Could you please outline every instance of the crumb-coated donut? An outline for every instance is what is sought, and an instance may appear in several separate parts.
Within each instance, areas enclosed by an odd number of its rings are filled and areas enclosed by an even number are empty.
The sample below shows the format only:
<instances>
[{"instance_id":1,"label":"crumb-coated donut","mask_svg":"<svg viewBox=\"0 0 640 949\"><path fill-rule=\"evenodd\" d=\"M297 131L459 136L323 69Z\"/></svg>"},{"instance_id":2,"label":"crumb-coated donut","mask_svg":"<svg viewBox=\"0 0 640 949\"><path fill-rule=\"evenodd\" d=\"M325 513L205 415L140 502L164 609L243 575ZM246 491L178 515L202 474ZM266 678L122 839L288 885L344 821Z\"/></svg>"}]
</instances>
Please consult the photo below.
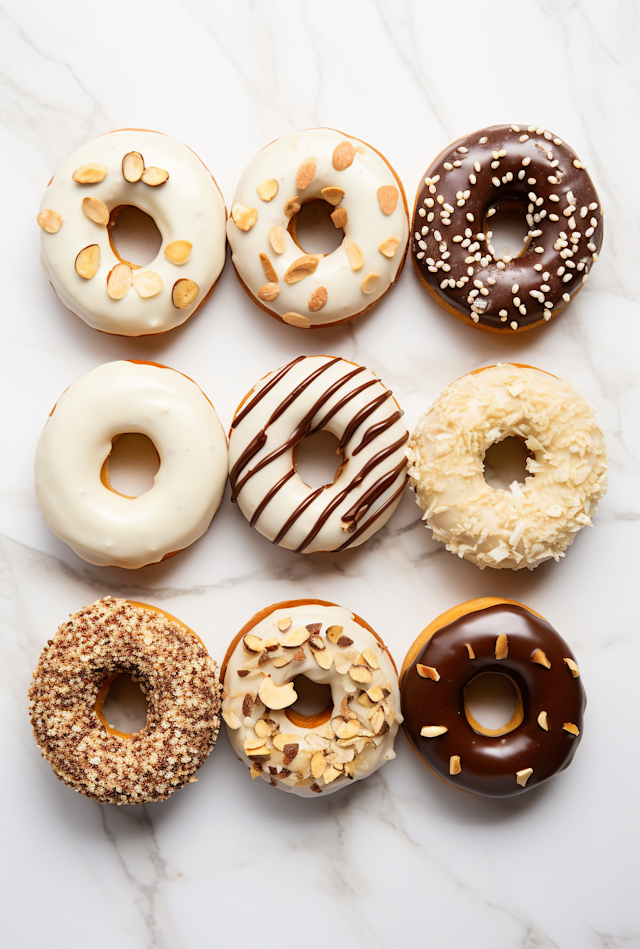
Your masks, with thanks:
<instances>
[{"instance_id":1,"label":"crumb-coated donut","mask_svg":"<svg viewBox=\"0 0 640 949\"><path fill-rule=\"evenodd\" d=\"M454 141L431 164L417 193L414 213L412 255L420 278L437 302L461 321L493 333L523 331L542 324L561 312L586 282L593 263L597 260L603 237L603 214L597 193L585 166L567 144L550 132L537 126L499 125L483 129ZM493 246L490 220L497 210L518 210L525 216L528 230L524 249L516 258L498 253Z\"/></svg>"},{"instance_id":2,"label":"crumb-coated donut","mask_svg":"<svg viewBox=\"0 0 640 949\"><path fill-rule=\"evenodd\" d=\"M442 614L421 633L408 652L401 671L401 690L405 732L414 748L429 767L450 784L486 797L503 798L520 794L547 781L570 764L581 739L586 698L575 656L565 641L547 621L537 613L519 602L493 597L470 600ZM511 720L500 729L488 729L478 723L464 703L464 689L483 672L507 675L517 691L517 706Z\"/></svg>"},{"instance_id":3,"label":"crumb-coated donut","mask_svg":"<svg viewBox=\"0 0 640 949\"><path fill-rule=\"evenodd\" d=\"M409 475L423 516L435 539L444 542L448 550L482 568L533 569L545 560L561 558L581 528L589 524L607 487L607 457L604 437L587 402L569 383L537 368L513 364L499 364L472 372L449 385L417 424L408 442ZM525 483L513 482L508 489L491 487L484 479L484 454L491 445L509 437L519 438L530 452Z\"/></svg>"},{"instance_id":4,"label":"crumb-coated donut","mask_svg":"<svg viewBox=\"0 0 640 949\"><path fill-rule=\"evenodd\" d=\"M215 180L197 155L185 145L160 132L138 129L121 129L100 136L84 144L59 165L43 197L37 219L41 229L40 260L51 283L64 305L95 329L116 335L135 336L163 333L182 324L206 302L219 277L225 261L225 205ZM117 251L110 231L123 207L134 206L153 218L163 240L157 256L143 268L123 258Z\"/></svg>"},{"instance_id":5,"label":"crumb-coated donut","mask_svg":"<svg viewBox=\"0 0 640 949\"><path fill-rule=\"evenodd\" d=\"M172 616L155 607L107 596L73 614L68 622L62 625L43 651L29 689L31 723L38 746L58 778L73 789L99 801L118 804L135 804L167 799L178 788L195 779L195 773L211 752L219 730L220 688L216 666L198 636ZM149 704L145 726L140 732L126 734L111 728L100 711L112 680L120 673L128 673L137 681Z\"/></svg>"},{"instance_id":6,"label":"crumb-coated donut","mask_svg":"<svg viewBox=\"0 0 640 949\"><path fill-rule=\"evenodd\" d=\"M365 142L326 127L289 133L263 148L247 166L238 184L227 229L234 267L241 283L257 305L280 321L303 328L325 327L357 317L375 306L396 282L404 264L409 239L409 213L400 179L385 157ZM306 253L297 241L297 215L302 205L317 200L332 206L331 221L345 235L340 245L330 254Z\"/></svg>"},{"instance_id":7,"label":"crumb-coated donut","mask_svg":"<svg viewBox=\"0 0 640 949\"><path fill-rule=\"evenodd\" d=\"M256 614L232 640L220 673L224 683L222 714L232 745L239 758L251 769L251 778L260 777L274 787L308 798L333 792L367 776L396 756L393 747L401 716L396 667L384 642L365 621L349 610L326 601L310 599L278 602ZM327 708L311 715L302 714L293 707L296 701L295 680L301 675L316 683L331 686L331 698Z\"/></svg>"}]
</instances>

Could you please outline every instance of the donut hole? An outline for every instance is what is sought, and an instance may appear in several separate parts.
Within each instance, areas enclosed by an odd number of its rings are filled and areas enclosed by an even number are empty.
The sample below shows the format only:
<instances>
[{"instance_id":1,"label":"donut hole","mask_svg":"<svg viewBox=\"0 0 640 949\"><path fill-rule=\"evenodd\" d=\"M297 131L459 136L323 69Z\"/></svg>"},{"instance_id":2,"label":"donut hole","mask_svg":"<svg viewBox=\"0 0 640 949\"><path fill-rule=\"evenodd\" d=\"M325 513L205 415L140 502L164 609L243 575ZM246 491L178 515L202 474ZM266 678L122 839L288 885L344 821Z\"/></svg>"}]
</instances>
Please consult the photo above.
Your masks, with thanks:
<instances>
[{"instance_id":1,"label":"donut hole","mask_svg":"<svg viewBox=\"0 0 640 949\"><path fill-rule=\"evenodd\" d=\"M146 435L139 433L126 433L115 436L112 442L112 450L102 466L101 480L108 489L119 495L132 499L145 494L154 486L154 478L160 466L159 455L153 443Z\"/></svg>"},{"instance_id":2,"label":"donut hole","mask_svg":"<svg viewBox=\"0 0 640 949\"><path fill-rule=\"evenodd\" d=\"M300 674L293 681L294 688L298 696L296 702L285 710L285 715L294 725L304 728L312 728L317 727L330 720L333 710L333 702L331 689L329 685L316 682L307 678L304 674Z\"/></svg>"},{"instance_id":3,"label":"donut hole","mask_svg":"<svg viewBox=\"0 0 640 949\"><path fill-rule=\"evenodd\" d=\"M494 257L499 260L508 255L513 259L522 254L528 244L528 227L523 209L502 205L496 207L494 215L487 219L485 223L485 232L488 244L493 251Z\"/></svg>"},{"instance_id":4,"label":"donut hole","mask_svg":"<svg viewBox=\"0 0 640 949\"><path fill-rule=\"evenodd\" d=\"M342 454L338 451L339 441L331 432L321 431L309 436L301 441L294 450L294 466L303 481L311 488L316 488L334 483L342 467Z\"/></svg>"},{"instance_id":5,"label":"donut hole","mask_svg":"<svg viewBox=\"0 0 640 949\"><path fill-rule=\"evenodd\" d=\"M138 682L128 673L122 672L110 676L102 685L96 703L96 711L100 719L107 728L122 735L130 735L138 733L145 727L148 708L148 702Z\"/></svg>"},{"instance_id":6,"label":"donut hole","mask_svg":"<svg viewBox=\"0 0 640 949\"><path fill-rule=\"evenodd\" d=\"M534 458L533 453L529 451L521 438L514 436L509 436L493 444L486 450L484 458L484 477L487 484L493 488L502 489L508 489L513 482L523 483L529 475L526 465L528 458Z\"/></svg>"},{"instance_id":7,"label":"donut hole","mask_svg":"<svg viewBox=\"0 0 640 949\"><path fill-rule=\"evenodd\" d=\"M464 689L464 707L467 720L475 732L488 736L497 736L506 734L514 730L523 720L523 708L520 690L510 677L502 673L484 672L473 678Z\"/></svg>"},{"instance_id":8,"label":"donut hole","mask_svg":"<svg viewBox=\"0 0 640 949\"><path fill-rule=\"evenodd\" d=\"M135 206L124 205L114 208L110 215L108 227L109 239L112 251L121 262L126 263L135 268L144 267L156 258L162 245L162 236L153 218Z\"/></svg>"},{"instance_id":9,"label":"donut hole","mask_svg":"<svg viewBox=\"0 0 640 949\"><path fill-rule=\"evenodd\" d=\"M297 245L303 253L329 255L339 247L344 237L344 229L335 226L330 215L337 209L322 199L313 199L302 205L300 211L291 218L288 229Z\"/></svg>"}]
</instances>

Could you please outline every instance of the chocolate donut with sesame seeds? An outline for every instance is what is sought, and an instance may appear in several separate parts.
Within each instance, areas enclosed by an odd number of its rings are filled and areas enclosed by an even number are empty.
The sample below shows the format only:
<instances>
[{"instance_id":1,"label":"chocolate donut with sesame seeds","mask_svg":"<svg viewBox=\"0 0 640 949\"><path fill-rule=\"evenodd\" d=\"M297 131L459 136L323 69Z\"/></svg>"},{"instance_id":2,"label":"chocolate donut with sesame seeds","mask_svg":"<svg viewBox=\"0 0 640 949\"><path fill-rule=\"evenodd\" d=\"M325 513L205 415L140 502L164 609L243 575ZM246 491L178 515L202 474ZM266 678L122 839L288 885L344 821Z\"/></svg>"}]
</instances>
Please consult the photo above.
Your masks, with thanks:
<instances>
[{"instance_id":1,"label":"chocolate donut with sesame seeds","mask_svg":"<svg viewBox=\"0 0 640 949\"><path fill-rule=\"evenodd\" d=\"M550 321L578 294L600 252L603 235L603 214L598 196L585 166L567 144L550 132L537 126L495 125L453 141L431 164L416 195L411 255L421 280L439 304L461 321L485 331L497 333L521 332ZM498 255L491 243L490 218L499 210L518 210L525 216L528 228L524 250L516 257Z\"/></svg>"}]
</instances>

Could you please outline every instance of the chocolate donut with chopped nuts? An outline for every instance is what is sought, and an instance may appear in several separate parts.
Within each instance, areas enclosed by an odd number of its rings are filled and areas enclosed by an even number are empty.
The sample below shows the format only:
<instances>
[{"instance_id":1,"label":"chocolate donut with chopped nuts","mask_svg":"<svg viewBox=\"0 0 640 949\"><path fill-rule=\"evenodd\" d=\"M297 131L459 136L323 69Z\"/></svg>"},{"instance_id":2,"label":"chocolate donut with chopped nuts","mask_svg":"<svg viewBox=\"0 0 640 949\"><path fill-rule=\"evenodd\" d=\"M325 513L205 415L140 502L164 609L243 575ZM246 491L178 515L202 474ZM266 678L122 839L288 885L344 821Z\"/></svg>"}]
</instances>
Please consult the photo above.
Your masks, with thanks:
<instances>
[{"instance_id":1,"label":"chocolate donut with chopped nuts","mask_svg":"<svg viewBox=\"0 0 640 949\"><path fill-rule=\"evenodd\" d=\"M478 131L452 142L431 164L416 195L412 244L413 260L423 284L440 305L463 322L493 333L522 332L544 323L562 311L583 286L600 251L603 234L603 214L597 193L585 166L567 144L547 130L535 126L497 125ZM518 210L525 216L528 228L524 250L516 257L502 256L493 248L490 218L499 210Z\"/></svg>"},{"instance_id":2,"label":"chocolate donut with chopped nuts","mask_svg":"<svg viewBox=\"0 0 640 949\"><path fill-rule=\"evenodd\" d=\"M468 601L442 614L419 635L407 654L401 672L401 692L405 731L416 752L433 771L450 784L485 797L502 798L515 796L540 785L570 765L581 738L586 700L576 659L566 642L541 615L520 603L492 596ZM517 705L511 720L501 728L491 730L478 723L464 703L464 690L478 675L490 672L508 676L517 693Z\"/></svg>"}]
</instances>

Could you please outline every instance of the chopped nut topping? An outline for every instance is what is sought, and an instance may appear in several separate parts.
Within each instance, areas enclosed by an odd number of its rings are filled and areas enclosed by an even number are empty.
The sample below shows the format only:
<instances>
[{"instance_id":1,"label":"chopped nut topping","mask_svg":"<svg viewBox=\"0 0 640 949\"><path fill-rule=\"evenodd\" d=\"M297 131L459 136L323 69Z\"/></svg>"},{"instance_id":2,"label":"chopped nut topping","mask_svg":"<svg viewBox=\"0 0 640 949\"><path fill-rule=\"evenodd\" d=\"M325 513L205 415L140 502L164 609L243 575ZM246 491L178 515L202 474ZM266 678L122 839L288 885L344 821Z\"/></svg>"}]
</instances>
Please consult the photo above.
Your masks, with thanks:
<instances>
[{"instance_id":1,"label":"chopped nut topping","mask_svg":"<svg viewBox=\"0 0 640 949\"><path fill-rule=\"evenodd\" d=\"M366 694L371 701L376 702L382 701L385 697L385 692L378 684L369 689Z\"/></svg>"},{"instance_id":2,"label":"chopped nut topping","mask_svg":"<svg viewBox=\"0 0 640 949\"><path fill-rule=\"evenodd\" d=\"M306 317L298 313L291 311L293 312L288 312L282 315L282 320L290 325L292 325L307 329L311 326L311 321Z\"/></svg>"},{"instance_id":3,"label":"chopped nut topping","mask_svg":"<svg viewBox=\"0 0 640 949\"><path fill-rule=\"evenodd\" d=\"M544 651L540 649L536 649L532 654L531 659L533 662L541 665L548 669L551 669L551 664L546 655Z\"/></svg>"},{"instance_id":4,"label":"chopped nut topping","mask_svg":"<svg viewBox=\"0 0 640 949\"><path fill-rule=\"evenodd\" d=\"M232 730L236 730L240 728L241 723L237 716L233 711L229 710L223 711L222 716L225 722Z\"/></svg>"},{"instance_id":5,"label":"chopped nut topping","mask_svg":"<svg viewBox=\"0 0 640 949\"><path fill-rule=\"evenodd\" d=\"M275 651L279 648L280 644L279 640L275 637L273 637L268 639L263 642L263 648L271 652Z\"/></svg>"},{"instance_id":6,"label":"chopped nut topping","mask_svg":"<svg viewBox=\"0 0 640 949\"><path fill-rule=\"evenodd\" d=\"M262 764L255 760L252 764L250 772L252 781L263 773Z\"/></svg>"},{"instance_id":7,"label":"chopped nut topping","mask_svg":"<svg viewBox=\"0 0 640 949\"><path fill-rule=\"evenodd\" d=\"M327 767L327 763L323 754L322 751L317 751L313 756L311 760L311 772L315 780L320 777L321 777Z\"/></svg>"},{"instance_id":8,"label":"chopped nut topping","mask_svg":"<svg viewBox=\"0 0 640 949\"><path fill-rule=\"evenodd\" d=\"M542 710L537 717L537 721L540 727L546 731L548 731L548 727L547 712Z\"/></svg>"},{"instance_id":9,"label":"chopped nut topping","mask_svg":"<svg viewBox=\"0 0 640 949\"><path fill-rule=\"evenodd\" d=\"M273 746L279 751L283 752L286 745L291 743L295 743L299 741L299 736L293 734L279 733L273 737Z\"/></svg>"},{"instance_id":10,"label":"chopped nut topping","mask_svg":"<svg viewBox=\"0 0 640 949\"><path fill-rule=\"evenodd\" d=\"M272 732L270 725L263 719L259 719L255 724L255 731L257 736L263 740L271 736Z\"/></svg>"},{"instance_id":11,"label":"chopped nut topping","mask_svg":"<svg viewBox=\"0 0 640 949\"><path fill-rule=\"evenodd\" d=\"M148 298L155 296L163 289L163 282L160 276L156 273L152 271L134 271L132 278L134 287L141 297Z\"/></svg>"},{"instance_id":12,"label":"chopped nut topping","mask_svg":"<svg viewBox=\"0 0 640 949\"><path fill-rule=\"evenodd\" d=\"M88 196L82 200L82 208L86 216L91 220L100 225L107 225L109 220L109 212L107 206L100 200L94 197Z\"/></svg>"},{"instance_id":13,"label":"chopped nut topping","mask_svg":"<svg viewBox=\"0 0 640 949\"><path fill-rule=\"evenodd\" d=\"M359 683L367 684L371 682L373 678L373 675L371 671L367 666L353 664L349 670L349 676L355 681Z\"/></svg>"},{"instance_id":14,"label":"chopped nut topping","mask_svg":"<svg viewBox=\"0 0 640 949\"><path fill-rule=\"evenodd\" d=\"M287 217L291 217L300 211L301 206L298 200L298 195L296 195L286 201L284 205L284 212Z\"/></svg>"},{"instance_id":15,"label":"chopped nut topping","mask_svg":"<svg viewBox=\"0 0 640 949\"><path fill-rule=\"evenodd\" d=\"M460 773L462 769L461 770L460 756L455 755L450 757L449 766L449 771L450 775L456 775Z\"/></svg>"},{"instance_id":16,"label":"chopped nut topping","mask_svg":"<svg viewBox=\"0 0 640 949\"><path fill-rule=\"evenodd\" d=\"M315 175L317 167L315 162L312 160L307 160L301 164L296 175L296 188L299 190L305 190L311 183Z\"/></svg>"},{"instance_id":17,"label":"chopped nut topping","mask_svg":"<svg viewBox=\"0 0 640 949\"><path fill-rule=\"evenodd\" d=\"M574 678L579 677L580 673L577 665L573 659L567 658L563 660L566 664L571 673Z\"/></svg>"},{"instance_id":18,"label":"chopped nut topping","mask_svg":"<svg viewBox=\"0 0 640 949\"><path fill-rule=\"evenodd\" d=\"M375 734L379 734L382 730L385 724L385 715L383 707L374 708L376 710L372 712L370 722L371 722L371 726Z\"/></svg>"},{"instance_id":19,"label":"chopped nut topping","mask_svg":"<svg viewBox=\"0 0 640 949\"><path fill-rule=\"evenodd\" d=\"M527 768L516 772L516 776L517 784L523 787L526 786L528 780L533 772L533 768Z\"/></svg>"},{"instance_id":20,"label":"chopped nut topping","mask_svg":"<svg viewBox=\"0 0 640 949\"><path fill-rule=\"evenodd\" d=\"M242 713L245 718L250 716L254 705L256 700L256 696L251 692L249 692L244 695L243 699L242 708Z\"/></svg>"},{"instance_id":21,"label":"chopped nut topping","mask_svg":"<svg viewBox=\"0 0 640 949\"><path fill-rule=\"evenodd\" d=\"M335 728L335 732L337 737L344 740L352 738L359 734L360 730L360 721L356 718L346 722L341 719L336 720L338 723Z\"/></svg>"},{"instance_id":22,"label":"chopped nut topping","mask_svg":"<svg viewBox=\"0 0 640 949\"><path fill-rule=\"evenodd\" d=\"M333 655L327 650L325 649L320 651L316 650L312 650L312 654L320 667L325 670L330 669L333 663Z\"/></svg>"},{"instance_id":23,"label":"chopped nut topping","mask_svg":"<svg viewBox=\"0 0 640 949\"><path fill-rule=\"evenodd\" d=\"M283 750L283 763L286 768L295 758L298 753L299 745L296 741L295 743L288 743L284 745Z\"/></svg>"},{"instance_id":24,"label":"chopped nut topping","mask_svg":"<svg viewBox=\"0 0 640 949\"><path fill-rule=\"evenodd\" d=\"M115 300L121 299L130 291L132 284L132 269L128 264L122 263L118 263L109 273L107 279L107 290L110 297Z\"/></svg>"},{"instance_id":25,"label":"chopped nut topping","mask_svg":"<svg viewBox=\"0 0 640 949\"><path fill-rule=\"evenodd\" d=\"M497 637L495 645L495 655L498 660L507 658L508 654L508 640L507 635L503 633Z\"/></svg>"},{"instance_id":26,"label":"chopped nut topping","mask_svg":"<svg viewBox=\"0 0 640 949\"><path fill-rule=\"evenodd\" d=\"M124 178L131 183L135 183L139 181L143 173L145 168L143 156L138 151L133 151L126 154L122 161L122 173Z\"/></svg>"},{"instance_id":27,"label":"chopped nut topping","mask_svg":"<svg viewBox=\"0 0 640 949\"><path fill-rule=\"evenodd\" d=\"M101 182L106 176L109 171L105 165L98 163L89 163L82 165L73 172L72 179L78 183L83 184L89 184Z\"/></svg>"},{"instance_id":28,"label":"chopped nut topping","mask_svg":"<svg viewBox=\"0 0 640 949\"><path fill-rule=\"evenodd\" d=\"M165 170L155 166L150 166L145 168L141 176L140 180L147 185L155 187L163 184L169 179L169 173Z\"/></svg>"},{"instance_id":29,"label":"chopped nut topping","mask_svg":"<svg viewBox=\"0 0 640 949\"><path fill-rule=\"evenodd\" d=\"M380 277L380 274L375 272L370 272L363 280L361 284L361 289L366 295L374 292L378 289L378 285Z\"/></svg>"},{"instance_id":30,"label":"chopped nut topping","mask_svg":"<svg viewBox=\"0 0 640 949\"><path fill-rule=\"evenodd\" d=\"M422 727L420 733L422 737L430 738L437 737L448 732L448 728L444 726L432 725Z\"/></svg>"},{"instance_id":31,"label":"chopped nut topping","mask_svg":"<svg viewBox=\"0 0 640 949\"><path fill-rule=\"evenodd\" d=\"M468 655L471 660L475 659L475 653L470 643L465 643L468 653Z\"/></svg>"},{"instance_id":32,"label":"chopped nut topping","mask_svg":"<svg viewBox=\"0 0 640 949\"><path fill-rule=\"evenodd\" d=\"M278 628L283 632L287 630L291 627L292 623L291 617L281 618L278 622Z\"/></svg>"},{"instance_id":33,"label":"chopped nut topping","mask_svg":"<svg viewBox=\"0 0 640 949\"><path fill-rule=\"evenodd\" d=\"M393 185L380 186L377 191L377 196L380 207L385 215L391 215L395 210L397 205L399 194L397 187Z\"/></svg>"},{"instance_id":34,"label":"chopped nut topping","mask_svg":"<svg viewBox=\"0 0 640 949\"><path fill-rule=\"evenodd\" d=\"M259 255L267 281L276 284L278 283L278 277L267 255L261 252Z\"/></svg>"},{"instance_id":35,"label":"chopped nut topping","mask_svg":"<svg viewBox=\"0 0 640 949\"><path fill-rule=\"evenodd\" d=\"M286 648L296 648L302 645L308 641L310 634L310 632L306 626L303 626L289 632L281 639L281 645Z\"/></svg>"},{"instance_id":36,"label":"chopped nut topping","mask_svg":"<svg viewBox=\"0 0 640 949\"><path fill-rule=\"evenodd\" d=\"M257 187L257 191L261 199L266 202L271 201L278 191L279 187L278 183L275 179L271 178L262 181Z\"/></svg>"},{"instance_id":37,"label":"chopped nut topping","mask_svg":"<svg viewBox=\"0 0 640 949\"><path fill-rule=\"evenodd\" d=\"M393 258L400 243L399 238L391 237L380 243L379 248L380 252L387 258Z\"/></svg>"},{"instance_id":38,"label":"chopped nut topping","mask_svg":"<svg viewBox=\"0 0 640 949\"><path fill-rule=\"evenodd\" d=\"M164 252L165 257L172 263L176 265L181 265L185 263L190 259L191 251L193 246L191 242L186 240L177 240L171 242L165 247Z\"/></svg>"},{"instance_id":39,"label":"chopped nut topping","mask_svg":"<svg viewBox=\"0 0 640 949\"><path fill-rule=\"evenodd\" d=\"M308 309L312 312L316 312L322 309L326 304L328 297L328 292L326 288L320 285L310 296L308 303Z\"/></svg>"},{"instance_id":40,"label":"chopped nut topping","mask_svg":"<svg viewBox=\"0 0 640 949\"><path fill-rule=\"evenodd\" d=\"M256 655L262 652L263 648L263 642L261 638L252 634L248 634L243 637L243 646L245 651L251 654Z\"/></svg>"},{"instance_id":41,"label":"chopped nut topping","mask_svg":"<svg viewBox=\"0 0 640 949\"><path fill-rule=\"evenodd\" d=\"M294 654L289 652L285 654L274 659L273 662L274 667L278 668L282 668L292 662L294 658Z\"/></svg>"},{"instance_id":42,"label":"chopped nut topping","mask_svg":"<svg viewBox=\"0 0 640 949\"><path fill-rule=\"evenodd\" d=\"M343 189L333 186L322 188L321 192L322 196L326 202L333 206L337 206L343 198L345 193Z\"/></svg>"},{"instance_id":43,"label":"chopped nut topping","mask_svg":"<svg viewBox=\"0 0 640 949\"><path fill-rule=\"evenodd\" d=\"M48 233L54 234L59 230L63 222L62 216L58 213L50 209L46 209L37 214L37 222L40 227Z\"/></svg>"},{"instance_id":44,"label":"chopped nut topping","mask_svg":"<svg viewBox=\"0 0 640 949\"><path fill-rule=\"evenodd\" d=\"M81 250L77 256L75 262L75 268L77 273L85 279L91 279L98 270L100 261L100 249L98 244L91 244Z\"/></svg>"},{"instance_id":45,"label":"chopped nut topping","mask_svg":"<svg viewBox=\"0 0 640 949\"><path fill-rule=\"evenodd\" d=\"M291 682L287 683L280 687L277 687L270 676L266 676L259 685L258 693L261 700L267 708L277 710L285 708L293 704L298 698L297 694Z\"/></svg>"},{"instance_id":46,"label":"chopped nut topping","mask_svg":"<svg viewBox=\"0 0 640 949\"><path fill-rule=\"evenodd\" d=\"M190 279L180 278L174 285L172 291L172 300L173 304L176 308L183 309L189 307L195 300L199 292L199 285Z\"/></svg>"},{"instance_id":47,"label":"chopped nut topping","mask_svg":"<svg viewBox=\"0 0 640 949\"><path fill-rule=\"evenodd\" d=\"M354 160L355 156L355 150L353 145L348 141L343 141L333 150L332 161L333 168L337 171L342 171L350 167Z\"/></svg>"},{"instance_id":48,"label":"chopped nut topping","mask_svg":"<svg viewBox=\"0 0 640 949\"><path fill-rule=\"evenodd\" d=\"M252 758L265 759L271 757L271 752L270 751L261 739L245 739L243 745L243 749L248 758Z\"/></svg>"},{"instance_id":49,"label":"chopped nut topping","mask_svg":"<svg viewBox=\"0 0 640 949\"><path fill-rule=\"evenodd\" d=\"M577 736L580 734L579 730L576 725L570 722L565 722L567 723L563 723L563 729L572 735Z\"/></svg>"},{"instance_id":50,"label":"chopped nut topping","mask_svg":"<svg viewBox=\"0 0 640 949\"><path fill-rule=\"evenodd\" d=\"M275 253L282 254L286 248L286 233L282 227L272 227L269 232L269 241Z\"/></svg>"},{"instance_id":51,"label":"chopped nut topping","mask_svg":"<svg viewBox=\"0 0 640 949\"><path fill-rule=\"evenodd\" d=\"M297 282L314 273L322 256L320 255L311 255L305 254L294 261L285 272L283 280L288 284L292 284Z\"/></svg>"},{"instance_id":52,"label":"chopped nut topping","mask_svg":"<svg viewBox=\"0 0 640 949\"><path fill-rule=\"evenodd\" d=\"M275 300L280 293L280 289L277 283L271 282L265 284L258 289L257 294L258 298L263 301L268 302Z\"/></svg>"},{"instance_id":53,"label":"chopped nut topping","mask_svg":"<svg viewBox=\"0 0 640 949\"><path fill-rule=\"evenodd\" d=\"M371 648L367 648L363 651L362 656L365 661L372 669L376 670L380 669L380 665L378 660Z\"/></svg>"},{"instance_id":54,"label":"chopped nut topping","mask_svg":"<svg viewBox=\"0 0 640 949\"><path fill-rule=\"evenodd\" d=\"M371 708L375 706L377 700L372 700L368 692L362 691L358 696L356 700L359 704L367 708Z\"/></svg>"},{"instance_id":55,"label":"chopped nut topping","mask_svg":"<svg viewBox=\"0 0 640 949\"><path fill-rule=\"evenodd\" d=\"M330 216L333 223L336 228L344 228L348 221L348 215L347 211L344 207L340 207L333 211Z\"/></svg>"},{"instance_id":56,"label":"chopped nut topping","mask_svg":"<svg viewBox=\"0 0 640 949\"><path fill-rule=\"evenodd\" d=\"M350 700L349 696L344 696L342 700L340 712L341 717L346 721L357 718L356 714L351 710L349 702Z\"/></svg>"},{"instance_id":57,"label":"chopped nut topping","mask_svg":"<svg viewBox=\"0 0 640 949\"><path fill-rule=\"evenodd\" d=\"M436 682L440 680L440 676L435 667L433 667L418 663L416 665L416 669L419 676L430 679Z\"/></svg>"},{"instance_id":58,"label":"chopped nut topping","mask_svg":"<svg viewBox=\"0 0 640 949\"><path fill-rule=\"evenodd\" d=\"M364 256L359 246L351 240L345 238L343 244L349 264L352 270L357 271L363 267L364 263Z\"/></svg>"},{"instance_id":59,"label":"chopped nut topping","mask_svg":"<svg viewBox=\"0 0 640 949\"><path fill-rule=\"evenodd\" d=\"M331 625L326 631L327 638L331 643L336 644L343 633L343 626L339 625Z\"/></svg>"},{"instance_id":60,"label":"chopped nut topping","mask_svg":"<svg viewBox=\"0 0 640 949\"><path fill-rule=\"evenodd\" d=\"M255 224L258 218L258 213L257 209L248 207L240 203L236 203L232 209L232 218L237 227L244 231L250 230Z\"/></svg>"},{"instance_id":61,"label":"chopped nut topping","mask_svg":"<svg viewBox=\"0 0 640 949\"><path fill-rule=\"evenodd\" d=\"M296 661L304 661L306 657L306 653L305 653L304 649L300 649L293 654L293 660Z\"/></svg>"}]
</instances>

